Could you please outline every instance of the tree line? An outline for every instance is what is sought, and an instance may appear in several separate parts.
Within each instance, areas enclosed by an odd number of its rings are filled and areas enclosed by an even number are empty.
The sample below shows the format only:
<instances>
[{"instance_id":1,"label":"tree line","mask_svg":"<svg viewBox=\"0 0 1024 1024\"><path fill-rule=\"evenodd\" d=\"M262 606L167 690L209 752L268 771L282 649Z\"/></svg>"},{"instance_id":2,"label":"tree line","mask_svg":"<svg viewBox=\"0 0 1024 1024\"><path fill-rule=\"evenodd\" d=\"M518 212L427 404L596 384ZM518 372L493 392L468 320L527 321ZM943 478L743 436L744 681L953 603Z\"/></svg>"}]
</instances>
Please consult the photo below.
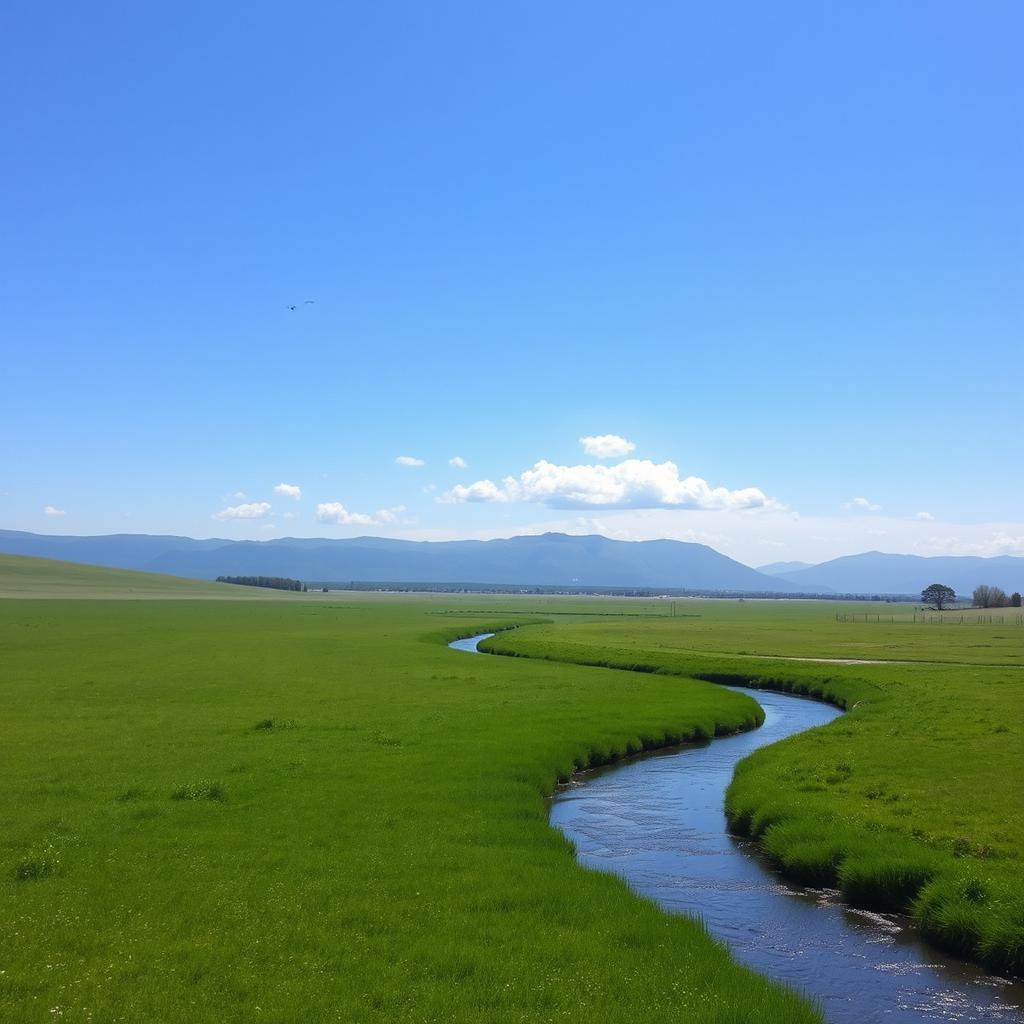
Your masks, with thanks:
<instances>
[{"instance_id":1,"label":"tree line","mask_svg":"<svg viewBox=\"0 0 1024 1024\"><path fill-rule=\"evenodd\" d=\"M1000 587L985 585L980 585L973 590L973 603L975 607L982 608L1021 607L1022 599L1020 592L1015 592L1008 596Z\"/></svg>"},{"instance_id":2,"label":"tree line","mask_svg":"<svg viewBox=\"0 0 1024 1024\"><path fill-rule=\"evenodd\" d=\"M1022 594L1016 591L1009 596L998 586L980 585L974 589L972 597L974 607L983 608L1022 607ZM953 603L956 598L955 590L948 586L936 583L925 588L921 593L922 602L941 612L945 605Z\"/></svg>"},{"instance_id":3,"label":"tree line","mask_svg":"<svg viewBox=\"0 0 1024 1024\"><path fill-rule=\"evenodd\" d=\"M218 576L215 582L300 592L306 592L306 586L300 580L282 577L254 576Z\"/></svg>"}]
</instances>

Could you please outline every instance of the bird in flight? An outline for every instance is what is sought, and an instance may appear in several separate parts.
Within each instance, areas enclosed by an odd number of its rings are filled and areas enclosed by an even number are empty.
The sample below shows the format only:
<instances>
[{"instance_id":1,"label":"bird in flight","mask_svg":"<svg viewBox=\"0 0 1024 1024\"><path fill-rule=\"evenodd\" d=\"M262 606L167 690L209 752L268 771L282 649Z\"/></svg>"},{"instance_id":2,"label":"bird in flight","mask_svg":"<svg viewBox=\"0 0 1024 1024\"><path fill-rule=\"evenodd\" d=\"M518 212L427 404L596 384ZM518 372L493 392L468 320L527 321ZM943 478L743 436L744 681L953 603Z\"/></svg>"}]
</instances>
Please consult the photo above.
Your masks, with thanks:
<instances>
[{"instance_id":1,"label":"bird in flight","mask_svg":"<svg viewBox=\"0 0 1024 1024\"><path fill-rule=\"evenodd\" d=\"M290 311L296 311L298 307L298 304L288 304L286 308ZM315 304L315 300L304 300L303 304Z\"/></svg>"}]
</instances>

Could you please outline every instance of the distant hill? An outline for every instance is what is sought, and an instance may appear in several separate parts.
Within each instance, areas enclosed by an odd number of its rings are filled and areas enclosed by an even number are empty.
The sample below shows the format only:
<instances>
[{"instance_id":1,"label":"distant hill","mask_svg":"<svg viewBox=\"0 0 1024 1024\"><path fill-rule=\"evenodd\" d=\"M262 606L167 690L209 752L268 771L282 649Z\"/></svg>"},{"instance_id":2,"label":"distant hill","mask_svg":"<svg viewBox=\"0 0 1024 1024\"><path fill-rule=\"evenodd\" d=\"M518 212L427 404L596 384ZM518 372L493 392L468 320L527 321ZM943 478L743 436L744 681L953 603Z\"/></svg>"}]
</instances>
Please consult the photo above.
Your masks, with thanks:
<instances>
[{"instance_id":1,"label":"distant hill","mask_svg":"<svg viewBox=\"0 0 1024 1024\"><path fill-rule=\"evenodd\" d=\"M756 567L756 571L769 575L782 575L814 567L812 563L797 561L785 561L772 563Z\"/></svg>"},{"instance_id":2,"label":"distant hill","mask_svg":"<svg viewBox=\"0 0 1024 1024\"><path fill-rule=\"evenodd\" d=\"M419 542L379 538L327 539L288 538L266 541L195 540L173 536L121 535L70 538L0 530L0 551L211 580L218 576L265 575L334 582L507 584L547 586L676 588L700 591L735 591L747 593L808 593L806 586L764 575L703 545L667 540L624 542L597 536L570 536L555 533L487 541Z\"/></svg>"},{"instance_id":3,"label":"distant hill","mask_svg":"<svg viewBox=\"0 0 1024 1024\"><path fill-rule=\"evenodd\" d=\"M869 552L842 557L805 569L777 575L780 580L814 589L851 594L892 594L915 595L932 583L938 582L952 587L959 595L969 597L976 586L983 584L998 586L1007 592L1024 591L1024 558L1011 556L980 557L974 556L940 556L934 557Z\"/></svg>"},{"instance_id":4,"label":"distant hill","mask_svg":"<svg viewBox=\"0 0 1024 1024\"><path fill-rule=\"evenodd\" d=\"M0 598L141 598L164 599L173 598L196 599L273 599L277 592L168 576L34 557L0 554Z\"/></svg>"}]
</instances>

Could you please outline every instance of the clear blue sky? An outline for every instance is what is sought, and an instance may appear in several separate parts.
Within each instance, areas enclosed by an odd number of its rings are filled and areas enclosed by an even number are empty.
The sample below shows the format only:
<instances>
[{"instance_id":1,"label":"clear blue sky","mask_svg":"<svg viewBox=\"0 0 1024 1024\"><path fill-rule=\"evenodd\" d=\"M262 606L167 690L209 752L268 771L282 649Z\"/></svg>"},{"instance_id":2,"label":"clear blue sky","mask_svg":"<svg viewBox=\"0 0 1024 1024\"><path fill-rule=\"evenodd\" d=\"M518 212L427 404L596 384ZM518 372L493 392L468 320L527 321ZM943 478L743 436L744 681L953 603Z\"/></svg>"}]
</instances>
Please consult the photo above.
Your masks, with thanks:
<instances>
[{"instance_id":1,"label":"clear blue sky","mask_svg":"<svg viewBox=\"0 0 1024 1024\"><path fill-rule=\"evenodd\" d=\"M864 549L1024 553L1024 139L1023 8L1017 3L706 4L514 3L7 3L0 11L0 75L5 156L0 164L0 343L2 350L0 526L47 533L162 532L239 537L314 535L493 536L552 525L629 536L695 536L754 563ZM665 461L717 488L758 488L773 507L743 511L676 495ZM606 433L629 439L653 470L587 455L577 439ZM503 500L453 501L452 488L487 479ZM519 476L542 459L553 464L551 490L524 484ZM572 488L607 465L615 494ZM300 487L301 499L272 491L280 482ZM252 519L223 512L253 505Z\"/></svg>"}]
</instances>

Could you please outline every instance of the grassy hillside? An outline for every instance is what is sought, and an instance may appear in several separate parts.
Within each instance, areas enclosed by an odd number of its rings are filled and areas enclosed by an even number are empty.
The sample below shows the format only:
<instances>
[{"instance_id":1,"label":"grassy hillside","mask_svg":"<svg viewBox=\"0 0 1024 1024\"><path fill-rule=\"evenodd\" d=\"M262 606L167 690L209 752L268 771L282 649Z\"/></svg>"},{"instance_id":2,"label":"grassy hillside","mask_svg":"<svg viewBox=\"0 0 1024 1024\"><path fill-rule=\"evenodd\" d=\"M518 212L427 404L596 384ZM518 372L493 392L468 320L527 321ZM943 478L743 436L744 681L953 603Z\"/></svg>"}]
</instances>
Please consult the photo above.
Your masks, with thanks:
<instances>
[{"instance_id":1,"label":"grassy hillside","mask_svg":"<svg viewBox=\"0 0 1024 1024\"><path fill-rule=\"evenodd\" d=\"M835 621L835 606L808 602L758 603L692 602L686 619L613 620L534 626L489 640L487 647L509 654L635 668L816 693L848 708L848 714L831 725L760 750L739 765L726 806L735 829L756 836L783 871L800 880L839 886L854 903L881 909L912 909L931 939L998 970L1024 973L1024 895L1019 884L1024 846L1024 778L1019 770L1024 756L1024 628L1010 617L968 617L944 625L913 623L911 614L886 606L848 608L860 621ZM884 659L889 663L847 665L786 660L801 657Z\"/></svg>"},{"instance_id":2,"label":"grassy hillside","mask_svg":"<svg viewBox=\"0 0 1024 1024\"><path fill-rule=\"evenodd\" d=\"M175 599L264 599L297 596L283 592L213 583L155 574L108 568L40 558L0 554L0 598Z\"/></svg>"},{"instance_id":3,"label":"grassy hillside","mask_svg":"<svg viewBox=\"0 0 1024 1024\"><path fill-rule=\"evenodd\" d=\"M454 653L445 640L529 617L486 610L486 599L347 600L312 601L0 601L1 676L0 829L0 1020L31 1024L44 1021L365 1022L598 1020L612 1022L678 1019L699 1022L814 1022L820 1014L797 995L738 966L695 920L665 914L612 877L579 868L562 834L548 827L545 794L576 766L666 741L750 725L760 714L754 701L704 682ZM636 604L599 602L600 611L635 610ZM493 602L525 614L527 602Z\"/></svg>"}]
</instances>

